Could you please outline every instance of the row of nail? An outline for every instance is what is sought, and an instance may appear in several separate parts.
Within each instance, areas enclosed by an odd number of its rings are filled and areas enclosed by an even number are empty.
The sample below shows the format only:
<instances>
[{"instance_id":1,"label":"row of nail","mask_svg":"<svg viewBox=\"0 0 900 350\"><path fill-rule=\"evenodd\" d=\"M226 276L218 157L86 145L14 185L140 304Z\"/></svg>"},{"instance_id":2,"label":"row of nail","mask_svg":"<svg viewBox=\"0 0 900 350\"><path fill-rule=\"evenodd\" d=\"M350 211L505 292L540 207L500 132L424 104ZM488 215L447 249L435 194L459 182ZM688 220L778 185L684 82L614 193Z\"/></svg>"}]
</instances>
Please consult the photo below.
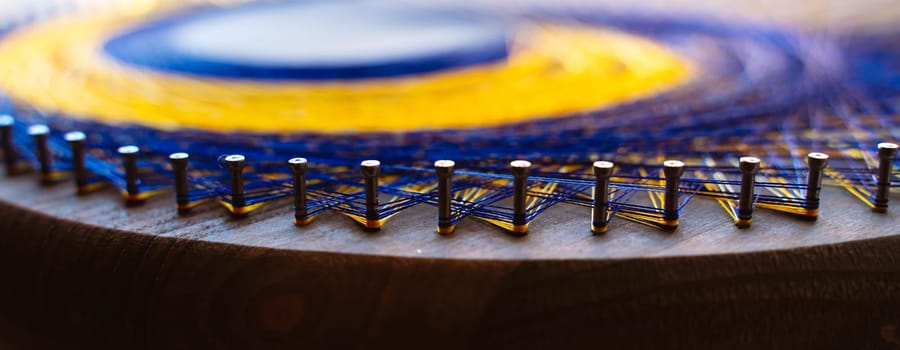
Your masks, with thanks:
<instances>
[{"instance_id":1,"label":"row of nail","mask_svg":"<svg viewBox=\"0 0 900 350\"><path fill-rule=\"evenodd\" d=\"M615 163L597 160L593 165L594 180L591 231L599 234L607 231L610 213L610 181L614 174ZM514 160L509 165L512 177L512 233L523 234L528 231L527 209L529 174L532 164L526 160ZM452 180L455 164L452 160L439 160L434 163L437 185L438 233L445 234L453 232L456 223L450 218L453 208ZM748 227L751 222L755 198L754 188L761 161L755 157L740 157L738 166L741 176L735 224L739 227ZM666 226L674 229L678 226L679 212L678 204L685 164L678 160L667 160L663 162L664 190L662 205L662 219ZM888 206L893 166L898 146L892 143L880 143L877 150L878 162L873 210L884 213ZM366 229L380 229L379 205L379 179L381 163L377 160L365 160L360 163L364 188ZM829 158L826 154L814 152L807 155L808 167L804 208L809 217L817 218L822 177ZM307 160L302 157L287 160L293 175L294 223L304 225L312 221L307 207L308 195L306 182ZM243 155L234 154L223 157L224 164L230 174L230 209L234 215L245 215L244 172L246 161ZM125 178L124 191L129 202L138 203L145 199L139 188L138 146L128 145L117 148L122 161ZM169 155L169 161L173 171L176 202L179 212L188 212L193 206L189 199L188 166L189 154L181 152ZM64 140L71 146L72 172L79 194L89 187L88 170L85 166L85 133L78 131L65 133ZM32 125L27 129L35 144L42 182L50 183L54 174L50 149L48 145L49 128L43 125ZM0 140L8 173L15 171L16 161L11 132L12 120L0 117Z\"/></svg>"},{"instance_id":2,"label":"row of nail","mask_svg":"<svg viewBox=\"0 0 900 350\"><path fill-rule=\"evenodd\" d=\"M608 229L610 210L610 180L614 175L615 164L608 161L597 161L593 163L594 180L591 231L597 234L605 233ZM456 163L451 160L439 160L434 162L434 169L437 180L437 204L438 220L437 233L448 234L454 232L455 224L451 219L453 207L452 179ZM526 160L514 160L508 165L513 179L512 204L512 234L523 234L527 232L529 223L526 219L529 171L533 164ZM750 227L754 207L756 175L760 168L761 159L755 157L741 157L739 161L741 176L736 225L741 228ZM663 219L670 228L677 228L679 219L679 196L681 192L680 184L685 164L677 160L665 160L663 164L664 184ZM823 174L829 157L823 153L814 152L807 155L808 168L804 206L809 217L815 218L818 213ZM378 183L381 163L377 160L364 160L360 164L364 185L366 209L367 229L376 229L380 227L377 209L379 196ZM879 165L874 211L885 212L888 206L893 162L897 153L897 144L883 143L878 146ZM298 225L305 225L312 221L307 210L306 174L308 161L304 158L293 158L288 161L293 173L294 222ZM176 196L179 208L187 206L187 189L186 174L188 157L186 153L175 153L170 156L176 179ZM240 155L230 155L224 158L231 172L233 201L237 207L242 193L244 157Z\"/></svg>"}]
</instances>

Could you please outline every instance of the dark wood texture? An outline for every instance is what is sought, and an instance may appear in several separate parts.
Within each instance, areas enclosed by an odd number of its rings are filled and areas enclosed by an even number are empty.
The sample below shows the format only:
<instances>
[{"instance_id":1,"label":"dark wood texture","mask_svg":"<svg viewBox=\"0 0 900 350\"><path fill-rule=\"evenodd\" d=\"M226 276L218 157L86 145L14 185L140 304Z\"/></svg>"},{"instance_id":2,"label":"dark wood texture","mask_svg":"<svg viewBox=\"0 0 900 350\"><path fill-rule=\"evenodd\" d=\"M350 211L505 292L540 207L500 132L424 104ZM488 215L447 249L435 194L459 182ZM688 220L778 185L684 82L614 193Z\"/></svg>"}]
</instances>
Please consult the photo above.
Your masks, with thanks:
<instances>
[{"instance_id":1,"label":"dark wood texture","mask_svg":"<svg viewBox=\"0 0 900 350\"><path fill-rule=\"evenodd\" d=\"M69 184L41 188L33 177L25 176L0 180L0 346L30 348L297 348L301 346L355 347L526 348L565 347L783 348L900 349L900 240L897 214L875 215L839 189L825 189L822 216L816 224L758 210L752 228L738 231L713 201L696 199L686 208L680 229L669 234L617 219L604 237L589 234L589 210L562 204L538 219L527 237L513 237L473 220L466 220L451 237L435 235L435 208L424 206L398 215L379 233L365 233L348 220L331 213L304 228L292 227L290 201L278 202L243 219L230 219L217 205L204 206L188 216L176 216L171 192L131 209L111 190L77 198Z\"/></svg>"},{"instance_id":2,"label":"dark wood texture","mask_svg":"<svg viewBox=\"0 0 900 350\"><path fill-rule=\"evenodd\" d=\"M434 233L437 222L436 207L424 205L407 210L390 219L380 232L366 233L352 221L336 213L328 212L307 227L292 226L292 206L290 197L278 200L244 218L231 218L220 205L209 203L195 209L191 214L178 216L174 207L174 193L166 193L150 199L144 206L127 207L119 194L111 189L81 197L75 196L70 183L44 188L31 175L12 178L0 178L0 201L62 219L141 234L288 250L410 257L465 259L605 259L739 253L805 247L900 234L900 217L896 208L887 214L874 213L851 195L839 188L823 188L820 219L815 222L800 220L778 213L759 209L754 212L753 227L739 230L715 201L699 198L692 200L683 211L678 231L661 231L621 219L612 220L608 234L592 237L590 230L590 209L566 204L555 206L533 222L528 235L523 237L511 236L492 226L474 219L463 219L452 236L441 236ZM893 193L894 205L900 207L900 193Z\"/></svg>"}]
</instances>

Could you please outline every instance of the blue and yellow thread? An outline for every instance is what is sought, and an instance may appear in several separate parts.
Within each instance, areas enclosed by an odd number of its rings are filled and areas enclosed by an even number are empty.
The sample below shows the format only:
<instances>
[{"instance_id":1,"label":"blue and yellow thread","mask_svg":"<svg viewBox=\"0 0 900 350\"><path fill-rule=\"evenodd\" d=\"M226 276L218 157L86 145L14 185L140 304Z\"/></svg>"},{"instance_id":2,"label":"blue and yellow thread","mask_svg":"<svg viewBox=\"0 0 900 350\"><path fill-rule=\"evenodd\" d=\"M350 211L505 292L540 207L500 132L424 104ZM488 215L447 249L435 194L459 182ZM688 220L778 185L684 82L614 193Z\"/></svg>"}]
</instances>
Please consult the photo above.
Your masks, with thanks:
<instances>
[{"instance_id":1,"label":"blue and yellow thread","mask_svg":"<svg viewBox=\"0 0 900 350\"><path fill-rule=\"evenodd\" d=\"M896 35L835 38L810 36L755 27L708 23L698 20L584 14L572 17L579 25L560 25L549 19L534 22L507 63L421 76L359 82L275 84L197 79L135 70L103 59L96 52L105 35L130 21L117 18L65 19L16 33L0 44L0 52L10 59L0 62L0 81L10 94L1 107L19 120L12 128L20 164L37 164L26 130L28 124L49 124L55 166L60 173L71 169L71 155L59 132L81 128L90 134L86 159L91 184L106 182L125 189L124 176L113 150L123 144L142 144L140 194L156 194L172 186L166 159L169 152L191 152L189 206L214 199L235 214L244 214L269 201L292 194L287 158L302 156L309 158L307 222L326 210L334 210L371 229L413 205L436 203L435 178L428 160L455 159L459 168L453 180L451 224L472 216L513 232L524 229L514 224L508 201L512 194L508 159L530 159L536 166L528 182L526 223L557 203L591 206L591 161L603 159L618 164L610 185L609 220L618 217L665 229L678 224L663 218L661 159L680 159L688 166L679 186L679 211L694 197L714 197L735 221L735 203L739 174L733 162L741 155L756 155L766 164L757 177L755 206L810 217L819 215L805 200L806 153L820 151L832 155L824 184L841 186L870 206L876 184L874 148L879 141L900 139L900 82L897 68ZM377 220L367 216L361 179L354 163L362 159L379 159L384 163L379 192L391 197L376 207ZM216 162L222 154L245 154L252 169L244 179L245 200L242 207L233 206L227 173ZM303 115L289 109L297 103L289 98L303 97ZM900 183L897 170L890 172L889 184L895 189ZM546 85L528 79L550 78ZM528 93L513 93L519 83ZM298 123L297 116L315 115ZM445 102L436 96L452 93ZM484 91L475 88L490 80Z\"/></svg>"},{"instance_id":2,"label":"blue and yellow thread","mask_svg":"<svg viewBox=\"0 0 900 350\"><path fill-rule=\"evenodd\" d=\"M138 69L103 56L101 46L110 33L126 28L134 19L114 17L62 18L13 34L0 43L0 50L8 58L0 62L0 80L9 95L36 108L113 124L134 123L165 130L189 128L220 132L250 132L273 133L302 132L335 133L362 132L397 132L454 128L476 128L523 122L599 108L651 96L683 84L692 78L692 65L660 44L619 31L588 26L571 26L549 23L522 24L516 31L511 56L504 62L411 77L369 79L357 81L285 82L244 81L182 76Z\"/></svg>"}]
</instances>

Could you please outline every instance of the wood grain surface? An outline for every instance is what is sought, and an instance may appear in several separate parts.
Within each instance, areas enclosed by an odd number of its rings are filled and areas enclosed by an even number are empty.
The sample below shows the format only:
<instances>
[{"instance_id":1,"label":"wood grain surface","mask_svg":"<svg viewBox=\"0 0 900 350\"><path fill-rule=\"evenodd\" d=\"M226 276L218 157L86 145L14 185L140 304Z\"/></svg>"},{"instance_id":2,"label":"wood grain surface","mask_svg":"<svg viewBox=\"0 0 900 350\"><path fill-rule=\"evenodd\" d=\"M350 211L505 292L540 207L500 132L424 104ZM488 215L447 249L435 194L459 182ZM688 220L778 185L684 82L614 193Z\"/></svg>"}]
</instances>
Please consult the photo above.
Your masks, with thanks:
<instances>
[{"instance_id":1,"label":"wood grain surface","mask_svg":"<svg viewBox=\"0 0 900 350\"><path fill-rule=\"evenodd\" d=\"M464 220L453 236L434 235L434 208L425 206L401 213L378 233L365 233L347 219L331 213L302 229L291 225L290 202L275 203L243 219L231 219L216 205L205 206L187 216L176 216L170 192L139 207L127 207L112 189L78 198L68 183L44 188L28 175L0 181L0 273L5 278L0 294L0 345L15 348L212 348L237 349L318 347L479 348L647 348L771 348L900 349L900 243L897 214L874 214L836 188L823 192L823 215L815 224L759 210L750 230L737 230L714 202L695 198L683 212L683 226L670 234L616 219L607 235L593 237L588 230L589 210L564 204L539 217L526 237L513 237L473 220Z\"/></svg>"},{"instance_id":2,"label":"wood grain surface","mask_svg":"<svg viewBox=\"0 0 900 350\"><path fill-rule=\"evenodd\" d=\"M188 215L177 215L174 205L174 194L170 192L153 198L143 206L127 207L119 194L111 189L84 196L75 196L70 183L49 187L41 186L30 176L1 179L0 200L58 218L103 227L150 235L289 250L396 256L462 259L589 259L627 258L736 253L785 249L880 237L900 233L900 217L895 209L887 214L875 213L841 188L825 188L822 193L821 217L813 223L762 209L755 210L753 224L749 229L738 229L715 201L702 198L692 199L682 212L679 228L675 231L662 231L618 218L614 219L607 234L595 237L590 231L590 209L567 204L557 205L534 220L526 237L515 237L478 220L464 218L453 235L443 236L434 233L437 222L436 207L423 205L402 212L389 220L381 231L373 233L363 231L352 221L336 213L327 213L305 228L292 225L292 205L290 197L274 202L244 218L232 218L221 206L211 203L201 206ZM900 193L893 193L895 206L900 205Z\"/></svg>"}]
</instances>

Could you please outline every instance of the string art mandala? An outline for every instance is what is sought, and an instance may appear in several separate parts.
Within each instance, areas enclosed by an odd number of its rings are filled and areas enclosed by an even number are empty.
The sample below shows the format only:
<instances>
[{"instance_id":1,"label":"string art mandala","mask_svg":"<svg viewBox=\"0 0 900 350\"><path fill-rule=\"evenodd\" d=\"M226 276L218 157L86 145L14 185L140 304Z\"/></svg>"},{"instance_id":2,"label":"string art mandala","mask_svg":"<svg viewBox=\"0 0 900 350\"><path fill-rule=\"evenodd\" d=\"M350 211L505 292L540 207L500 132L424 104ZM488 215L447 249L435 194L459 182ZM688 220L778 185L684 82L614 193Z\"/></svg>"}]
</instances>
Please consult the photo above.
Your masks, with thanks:
<instances>
[{"instance_id":1,"label":"string art mandala","mask_svg":"<svg viewBox=\"0 0 900 350\"><path fill-rule=\"evenodd\" d=\"M162 1L104 11L65 11L8 27L0 44L0 82L3 88L2 138L7 170L11 175L33 169L47 185L74 178L79 194L112 185L132 204L161 193L174 197L180 213L214 201L238 217L285 196L293 198L295 225L306 225L325 211L340 212L370 231L381 228L390 218L414 206L434 206L438 233L449 233L465 217L482 220L514 234L523 234L544 210L561 203L593 208L584 230L602 234L616 218L675 230L688 202L699 197L717 201L738 227L750 226L754 208L779 211L804 220L818 217L820 186L843 187L863 204L883 212L900 179L896 166L900 93L900 37L896 33L818 32L703 18L626 12L525 9L512 11L372 2L279 1L182 6Z\"/></svg>"}]
</instances>

